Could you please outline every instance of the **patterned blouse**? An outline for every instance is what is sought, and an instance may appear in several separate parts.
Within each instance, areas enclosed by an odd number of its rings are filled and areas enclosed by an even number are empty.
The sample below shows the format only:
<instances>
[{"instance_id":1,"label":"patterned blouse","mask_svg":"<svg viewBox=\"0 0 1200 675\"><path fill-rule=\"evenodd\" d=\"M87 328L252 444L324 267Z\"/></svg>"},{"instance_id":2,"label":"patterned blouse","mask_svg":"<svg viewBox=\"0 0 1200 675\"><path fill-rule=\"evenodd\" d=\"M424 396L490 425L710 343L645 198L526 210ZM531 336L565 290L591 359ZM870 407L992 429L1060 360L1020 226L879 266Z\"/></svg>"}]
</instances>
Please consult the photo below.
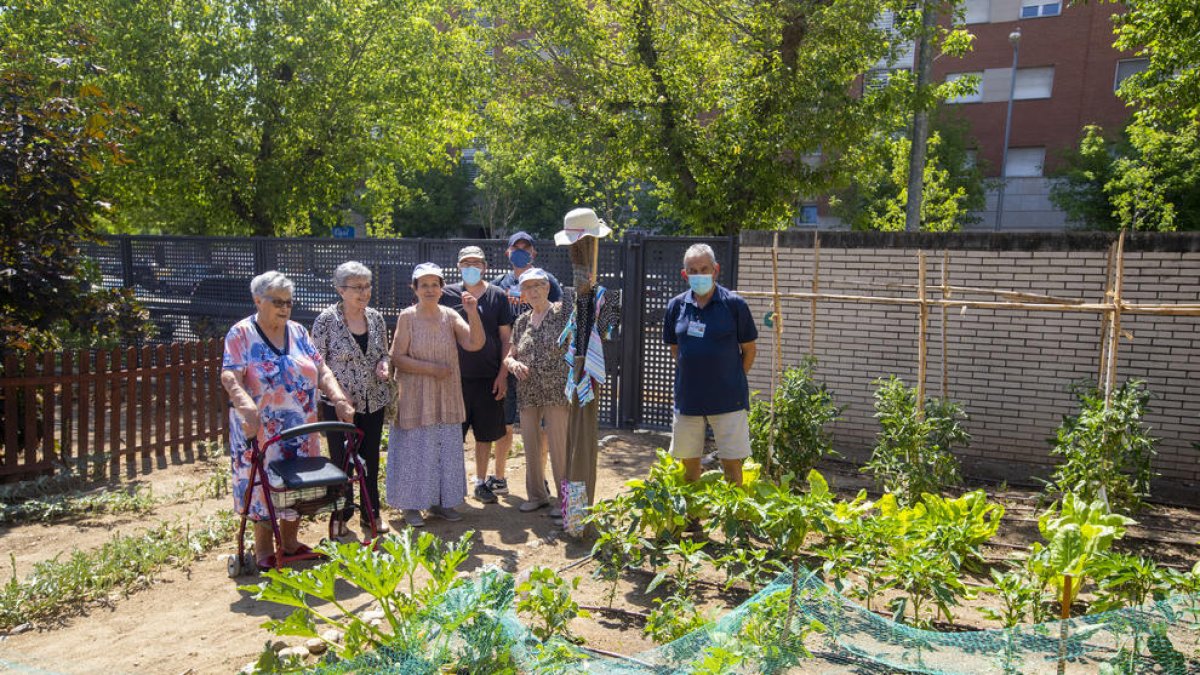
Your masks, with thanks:
<instances>
[{"instance_id":1,"label":"patterned blouse","mask_svg":"<svg viewBox=\"0 0 1200 675\"><path fill-rule=\"evenodd\" d=\"M322 311L313 324L312 341L350 400L357 413L373 413L387 406L394 398L394 385L389 381L380 381L374 373L379 362L389 359L387 328L383 317L376 309L368 307L366 313L368 328L367 348L365 353L354 337L346 323L343 304L339 302Z\"/></svg>"},{"instance_id":2,"label":"patterned blouse","mask_svg":"<svg viewBox=\"0 0 1200 675\"><path fill-rule=\"evenodd\" d=\"M521 407L562 406L569 405L564 393L569 367L565 360L567 349L566 343L560 345L558 339L568 321L571 311L571 304L566 302L552 304L538 326L532 326L532 310L527 310L518 316L513 326L514 357L529 367L529 374L526 379L517 381L517 397Z\"/></svg>"}]
</instances>

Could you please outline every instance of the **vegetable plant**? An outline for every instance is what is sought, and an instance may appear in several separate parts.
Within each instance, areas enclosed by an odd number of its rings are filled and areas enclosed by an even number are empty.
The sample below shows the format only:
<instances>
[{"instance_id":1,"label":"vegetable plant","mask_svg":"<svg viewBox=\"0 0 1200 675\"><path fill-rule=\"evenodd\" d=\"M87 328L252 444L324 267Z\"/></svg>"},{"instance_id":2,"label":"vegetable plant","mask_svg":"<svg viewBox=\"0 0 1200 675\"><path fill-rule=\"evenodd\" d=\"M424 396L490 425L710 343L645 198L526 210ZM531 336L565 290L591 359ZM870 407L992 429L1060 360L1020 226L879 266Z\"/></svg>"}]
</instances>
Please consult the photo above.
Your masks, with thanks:
<instances>
[{"instance_id":1,"label":"vegetable plant","mask_svg":"<svg viewBox=\"0 0 1200 675\"><path fill-rule=\"evenodd\" d=\"M958 463L952 452L954 446L969 441L969 435L961 425L966 418L958 404L935 398L926 399L923 414L918 414L917 391L907 386L895 375L876 381L875 403L876 417L880 421L881 431L871 458L862 470L872 474L881 488L895 494L904 505L916 502L923 493L939 493L942 488L959 482Z\"/></svg>"},{"instance_id":2,"label":"vegetable plant","mask_svg":"<svg viewBox=\"0 0 1200 675\"><path fill-rule=\"evenodd\" d=\"M569 583L549 568L539 566L532 569L528 579L517 586L517 610L532 616L536 620L531 630L538 639L546 641L555 636L573 639L569 626L573 618L590 616L588 612L579 608L579 604L572 599L572 592L578 588L580 578L576 577Z\"/></svg>"},{"instance_id":3,"label":"vegetable plant","mask_svg":"<svg viewBox=\"0 0 1200 675\"><path fill-rule=\"evenodd\" d=\"M1110 513L1106 504L1100 500L1089 501L1073 494L1068 494L1038 517L1038 529L1046 543L1034 542L1026 565L1044 583L1062 590L1067 575L1074 579L1068 601L1073 603L1078 594L1080 587L1093 571L1091 564L1098 556L1109 549L1114 541L1123 537L1127 526L1135 524L1134 520L1119 514Z\"/></svg>"},{"instance_id":4,"label":"vegetable plant","mask_svg":"<svg viewBox=\"0 0 1200 675\"><path fill-rule=\"evenodd\" d=\"M1143 506L1143 499L1149 495L1155 441L1143 419L1150 396L1140 381L1133 380L1124 384L1112 394L1110 402L1106 406L1104 393L1093 383L1077 383L1070 388L1079 402L1080 410L1076 415L1065 416L1056 433L1052 453L1064 458L1052 476L1051 488L1060 493L1075 493L1087 501L1105 498L1113 510L1122 513L1134 513Z\"/></svg>"},{"instance_id":5,"label":"vegetable plant","mask_svg":"<svg viewBox=\"0 0 1200 675\"><path fill-rule=\"evenodd\" d=\"M774 408L775 442L772 446L771 421L771 403L757 398L757 391L749 413L752 458L761 465L769 468L771 476L777 479L789 473L795 476L805 475L824 456L838 454L833 450L832 437L826 426L840 417L841 409L833 403L833 396L825 385L817 382L814 376L816 360L809 356L798 365L785 370L773 396Z\"/></svg>"}]
</instances>

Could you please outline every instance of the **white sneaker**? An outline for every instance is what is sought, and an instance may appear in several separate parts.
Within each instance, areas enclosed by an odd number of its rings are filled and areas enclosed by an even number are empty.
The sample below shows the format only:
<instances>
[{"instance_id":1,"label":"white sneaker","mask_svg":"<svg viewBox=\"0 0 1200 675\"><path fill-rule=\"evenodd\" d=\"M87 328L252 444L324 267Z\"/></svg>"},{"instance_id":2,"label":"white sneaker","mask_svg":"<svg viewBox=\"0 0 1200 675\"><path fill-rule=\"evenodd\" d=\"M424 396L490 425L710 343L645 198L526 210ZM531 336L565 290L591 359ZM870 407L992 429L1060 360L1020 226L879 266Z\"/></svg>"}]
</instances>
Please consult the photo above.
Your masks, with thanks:
<instances>
[{"instance_id":1,"label":"white sneaker","mask_svg":"<svg viewBox=\"0 0 1200 675\"><path fill-rule=\"evenodd\" d=\"M405 521L409 526L414 528L423 527L425 523L420 511L416 509L405 509L403 512L403 517Z\"/></svg>"},{"instance_id":2,"label":"white sneaker","mask_svg":"<svg viewBox=\"0 0 1200 675\"><path fill-rule=\"evenodd\" d=\"M446 508L436 505L430 507L429 511L431 515L436 515L448 521L453 522L461 521L464 517L453 508Z\"/></svg>"},{"instance_id":3,"label":"white sneaker","mask_svg":"<svg viewBox=\"0 0 1200 675\"><path fill-rule=\"evenodd\" d=\"M541 500L539 501L527 501L520 504L519 511L529 513L527 512L532 512L550 505L547 500Z\"/></svg>"}]
</instances>

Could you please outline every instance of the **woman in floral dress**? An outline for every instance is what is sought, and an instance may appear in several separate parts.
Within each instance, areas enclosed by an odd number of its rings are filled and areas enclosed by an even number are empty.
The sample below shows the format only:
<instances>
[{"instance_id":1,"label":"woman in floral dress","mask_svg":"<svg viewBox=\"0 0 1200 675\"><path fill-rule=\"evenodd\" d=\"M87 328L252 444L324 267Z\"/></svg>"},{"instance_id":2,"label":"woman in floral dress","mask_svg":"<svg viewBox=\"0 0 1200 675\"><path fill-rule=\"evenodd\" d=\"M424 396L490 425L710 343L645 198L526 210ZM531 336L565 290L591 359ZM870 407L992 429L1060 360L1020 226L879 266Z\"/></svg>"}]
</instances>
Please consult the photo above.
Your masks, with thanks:
<instances>
[{"instance_id":1,"label":"woman in floral dress","mask_svg":"<svg viewBox=\"0 0 1200 675\"><path fill-rule=\"evenodd\" d=\"M318 387L333 404L340 421L353 422L354 408L321 357L304 326L289 320L292 304L293 283L280 272L273 271L254 277L250 286L257 312L234 325L226 336L221 381L231 399L230 424L230 445L235 509L240 512L251 484L252 452L249 438L256 438L261 448L268 439L290 428L317 421ZM298 541L299 516L293 509L276 509L282 540L282 551L276 551L266 503L260 490L254 490L247 518L254 521L255 552L260 569L273 568L278 554L293 555L311 550ZM320 438L314 434L273 445L265 461L320 455Z\"/></svg>"}]
</instances>

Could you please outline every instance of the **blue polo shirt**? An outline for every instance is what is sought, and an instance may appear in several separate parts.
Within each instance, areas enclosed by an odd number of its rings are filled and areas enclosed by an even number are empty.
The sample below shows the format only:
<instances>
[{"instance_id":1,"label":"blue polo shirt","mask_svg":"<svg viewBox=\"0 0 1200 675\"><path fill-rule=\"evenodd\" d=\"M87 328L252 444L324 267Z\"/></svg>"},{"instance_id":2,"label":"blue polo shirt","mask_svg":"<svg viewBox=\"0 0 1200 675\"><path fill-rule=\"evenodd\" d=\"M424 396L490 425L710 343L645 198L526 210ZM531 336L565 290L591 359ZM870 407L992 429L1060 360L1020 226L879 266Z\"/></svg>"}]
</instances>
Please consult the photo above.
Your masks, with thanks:
<instances>
[{"instance_id":1,"label":"blue polo shirt","mask_svg":"<svg viewBox=\"0 0 1200 675\"><path fill-rule=\"evenodd\" d=\"M697 306L690 290L672 298L668 303L664 320L663 337L665 344L679 346L674 383L674 408L680 414L693 416L721 414L749 408L749 394L747 378L743 370L740 345L757 339L757 330L747 303L741 297L718 284L709 301L703 308ZM694 335L701 324L703 336Z\"/></svg>"}]
</instances>

